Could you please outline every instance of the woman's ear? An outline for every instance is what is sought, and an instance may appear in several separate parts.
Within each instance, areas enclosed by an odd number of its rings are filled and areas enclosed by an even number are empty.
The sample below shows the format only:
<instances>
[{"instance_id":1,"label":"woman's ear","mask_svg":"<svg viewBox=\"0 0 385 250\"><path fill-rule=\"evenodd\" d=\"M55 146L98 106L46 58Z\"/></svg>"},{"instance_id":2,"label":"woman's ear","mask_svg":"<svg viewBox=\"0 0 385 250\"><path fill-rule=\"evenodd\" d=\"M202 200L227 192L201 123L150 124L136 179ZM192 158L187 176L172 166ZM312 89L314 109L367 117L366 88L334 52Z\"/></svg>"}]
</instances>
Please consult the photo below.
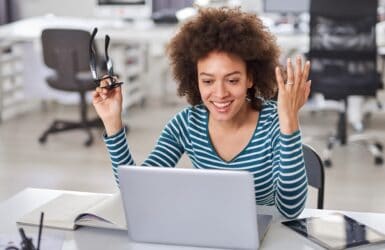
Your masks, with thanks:
<instances>
[{"instance_id":1,"label":"woman's ear","mask_svg":"<svg viewBox=\"0 0 385 250\"><path fill-rule=\"evenodd\" d=\"M247 74L247 88L252 88L253 86L253 80L251 75L249 74Z\"/></svg>"},{"instance_id":2,"label":"woman's ear","mask_svg":"<svg viewBox=\"0 0 385 250\"><path fill-rule=\"evenodd\" d=\"M247 88L252 88L253 87L253 83L252 80L248 79L247 82Z\"/></svg>"}]
</instances>

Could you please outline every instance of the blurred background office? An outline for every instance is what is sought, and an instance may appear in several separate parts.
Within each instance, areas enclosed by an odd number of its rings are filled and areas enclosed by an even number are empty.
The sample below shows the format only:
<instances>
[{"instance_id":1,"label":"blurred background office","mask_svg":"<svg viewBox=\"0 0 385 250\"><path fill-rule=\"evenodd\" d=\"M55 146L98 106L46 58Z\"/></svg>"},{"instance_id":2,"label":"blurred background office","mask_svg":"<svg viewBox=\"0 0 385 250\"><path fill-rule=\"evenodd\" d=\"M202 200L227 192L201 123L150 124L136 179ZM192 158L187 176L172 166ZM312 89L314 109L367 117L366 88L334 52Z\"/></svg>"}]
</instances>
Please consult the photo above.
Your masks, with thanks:
<instances>
[{"instance_id":1,"label":"blurred background office","mask_svg":"<svg viewBox=\"0 0 385 250\"><path fill-rule=\"evenodd\" d=\"M356 28L358 22L352 22L348 15L359 15L350 12L345 8L340 8L338 13L330 6L316 4L317 0L179 0L65 0L0 0L0 183L0 202L26 187L34 187L99 192L113 192L117 190L106 149L101 138L103 130L90 103L90 92L93 82L88 67L88 39L93 28L99 27L95 45L99 56L99 73L104 71L104 35L108 34L111 38L109 53L113 61L115 71L123 82L123 116L125 124L129 129L128 140L136 162L142 162L151 150L166 122L186 105L186 100L176 97L176 86L172 79L164 49L168 41L177 30L179 25L196 13L195 6L238 6L245 11L256 13L271 32L275 34L281 50L281 61L299 54L314 60L312 71L313 83L316 87L309 101L301 112L301 128L304 141L318 152L325 166L325 183L324 208L373 212L385 212L385 173L382 146L385 141L385 121L383 80L385 47L385 1L362 1L368 10L363 16L375 21ZM47 37L42 38L43 31L49 29L76 29L85 32L83 39L73 44L82 44L86 53L79 59L73 45L65 47L70 42L45 42ZM316 192L311 188L307 207L316 207ZM184 156L177 167L191 167L189 160ZM84 86L85 82L91 84L89 88L69 88L70 83L74 86ZM75 40L76 34L67 35L67 40ZM360 87L350 87L352 81L357 81ZM331 29L327 24L337 20L333 25ZM371 76L359 81L362 75ZM316 25L317 20L328 20ZM360 50L360 43L367 46ZM351 45L347 54L346 44ZM359 50L358 56L351 56ZM62 55L76 55L68 58Z\"/></svg>"}]
</instances>

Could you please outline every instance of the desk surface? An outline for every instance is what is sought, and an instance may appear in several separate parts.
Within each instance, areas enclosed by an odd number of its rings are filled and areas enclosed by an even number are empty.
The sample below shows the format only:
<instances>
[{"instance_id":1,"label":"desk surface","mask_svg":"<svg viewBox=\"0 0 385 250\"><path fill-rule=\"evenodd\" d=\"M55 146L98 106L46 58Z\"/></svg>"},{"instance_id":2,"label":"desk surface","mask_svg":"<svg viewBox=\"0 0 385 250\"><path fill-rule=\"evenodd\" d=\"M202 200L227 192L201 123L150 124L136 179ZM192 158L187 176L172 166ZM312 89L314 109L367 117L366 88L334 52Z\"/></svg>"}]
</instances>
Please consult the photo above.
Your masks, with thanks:
<instances>
[{"instance_id":1,"label":"desk surface","mask_svg":"<svg viewBox=\"0 0 385 250\"><path fill-rule=\"evenodd\" d=\"M73 231L63 231L66 236L62 250L84 250L88 249L101 250L110 249L151 250L156 249L172 250L176 249L187 250L204 250L209 248L203 248L150 244L137 243L130 241L125 231L109 230L83 227ZM12 234L17 233L16 220L26 213L48 201L67 191L39 189L28 188L0 204L0 233ZM324 249L311 242L280 224L282 217L275 215L275 219L263 241L260 249L293 249L293 250ZM385 232L385 214L349 212L342 212L382 232ZM305 209L300 217L315 216L329 213L329 210ZM384 244L380 245L361 248L359 249L384 249ZM37 232L36 228L27 228L27 234L33 233ZM46 232L52 229L45 229Z\"/></svg>"}]
</instances>

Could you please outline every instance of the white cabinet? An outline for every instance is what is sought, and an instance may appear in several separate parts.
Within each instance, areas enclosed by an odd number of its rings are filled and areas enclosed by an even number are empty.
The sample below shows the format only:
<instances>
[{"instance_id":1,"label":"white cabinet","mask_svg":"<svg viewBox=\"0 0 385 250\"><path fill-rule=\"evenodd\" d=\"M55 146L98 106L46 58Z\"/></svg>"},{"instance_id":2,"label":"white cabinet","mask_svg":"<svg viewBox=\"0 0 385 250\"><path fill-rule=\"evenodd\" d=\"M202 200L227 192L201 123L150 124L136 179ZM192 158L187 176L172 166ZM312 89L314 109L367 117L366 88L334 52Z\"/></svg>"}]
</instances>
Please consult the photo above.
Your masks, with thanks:
<instances>
[{"instance_id":1,"label":"white cabinet","mask_svg":"<svg viewBox=\"0 0 385 250\"><path fill-rule=\"evenodd\" d=\"M14 43L6 43L0 41L0 122L5 120L25 111L27 107L25 100L25 96L23 80L23 49L22 44Z\"/></svg>"},{"instance_id":2,"label":"white cabinet","mask_svg":"<svg viewBox=\"0 0 385 250\"><path fill-rule=\"evenodd\" d=\"M122 85L123 101L123 110L126 111L130 107L137 104L143 104L145 96L144 89L144 78L146 71L146 50L145 45L138 43L114 43L112 46L112 55L115 73L119 75L119 79L125 83Z\"/></svg>"}]
</instances>

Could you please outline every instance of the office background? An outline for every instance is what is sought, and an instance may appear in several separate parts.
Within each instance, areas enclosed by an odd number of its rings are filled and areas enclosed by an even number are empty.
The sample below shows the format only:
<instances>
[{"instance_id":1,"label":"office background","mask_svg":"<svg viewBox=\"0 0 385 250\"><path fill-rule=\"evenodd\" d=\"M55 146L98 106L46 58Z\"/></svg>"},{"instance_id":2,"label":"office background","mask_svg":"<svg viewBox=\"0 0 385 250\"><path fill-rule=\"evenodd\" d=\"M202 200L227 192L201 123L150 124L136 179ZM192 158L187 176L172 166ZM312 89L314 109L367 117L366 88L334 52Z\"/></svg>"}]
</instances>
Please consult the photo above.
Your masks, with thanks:
<instances>
[{"instance_id":1,"label":"office background","mask_svg":"<svg viewBox=\"0 0 385 250\"><path fill-rule=\"evenodd\" d=\"M13 73L18 75L16 93L22 93L15 103L10 105L11 113L0 122L0 201L4 200L27 187L34 187L109 193L117 190L106 149L101 139L102 129L92 131L95 137L93 145L89 147L84 146L85 135L83 131L73 131L50 136L45 144L39 144L38 139L45 128L56 118L78 119L77 97L67 98L64 93L47 94L49 88L44 80L44 76L48 70L36 66L39 51L35 41L19 41L11 44L3 32L0 41L3 51L7 51L10 47L15 51L18 65ZM134 58L145 58L139 68L133 73L139 75L141 95L137 101L127 104L124 113L124 120L130 129L128 140L133 154L137 162L142 162L152 148L164 125L172 116L186 105L185 100L175 97L175 88L168 71L161 44L158 47L155 40L135 51ZM384 166L374 164L373 158L361 144L349 144L349 146L336 148L333 153L333 167L326 169L325 198L325 208L369 212L385 212L384 192L385 188L385 170ZM106 19L105 13L98 12L95 0L74 1L20 0L15 2L18 9L13 16L18 19L41 17L47 18L62 17L72 17L85 19L88 23L95 17L102 21ZM312 146L321 154L326 146L326 140L334 130L338 114L336 110L337 103L328 103L321 109L313 99L301 112L301 122L304 141ZM363 111L362 127L357 129L352 123L348 127L349 133L355 134L359 133L376 137L380 142L385 143L385 110L377 107L378 102L384 105L385 97L384 92L379 90L377 100L370 98L361 102L360 107ZM231 5L241 4L247 10L259 13L266 21L268 25L271 20L281 20L282 16L263 13L263 2L251 1L212 1L214 5L226 4ZM278 25L274 24L271 29L276 32L278 40L293 36L298 36L297 31L283 21ZM126 53L130 43L122 42L122 47L116 46L117 72L124 75L126 68L118 65L121 58L119 52L122 48ZM306 52L307 48L298 43L296 49L289 48L282 42L283 54L288 55ZM307 207L315 207L315 192L311 189ZM141 29L158 29L147 22L137 22ZM190 167L192 163L185 157L178 163L179 167ZM91 116L95 114L90 104L89 111ZM382 6L378 10L381 15ZM113 21L121 18L116 16ZM5 96L0 97L5 100Z\"/></svg>"}]
</instances>

